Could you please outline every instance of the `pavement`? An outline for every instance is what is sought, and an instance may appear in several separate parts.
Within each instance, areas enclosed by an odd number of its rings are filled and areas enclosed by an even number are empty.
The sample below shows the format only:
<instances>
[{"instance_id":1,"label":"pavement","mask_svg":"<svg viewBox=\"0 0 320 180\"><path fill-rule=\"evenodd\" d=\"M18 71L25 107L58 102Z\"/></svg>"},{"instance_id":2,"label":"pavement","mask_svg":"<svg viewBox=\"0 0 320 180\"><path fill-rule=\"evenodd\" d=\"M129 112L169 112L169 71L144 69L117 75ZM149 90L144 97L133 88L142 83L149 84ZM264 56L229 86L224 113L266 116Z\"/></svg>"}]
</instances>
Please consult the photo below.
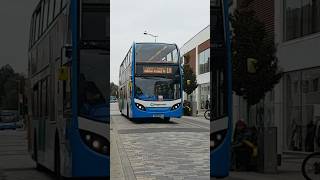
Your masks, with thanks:
<instances>
[{"instance_id":1,"label":"pavement","mask_svg":"<svg viewBox=\"0 0 320 180\"><path fill-rule=\"evenodd\" d=\"M184 117L180 119L174 119L169 123L159 121L141 122L133 122L120 115L115 106L111 113L112 117L111 126L111 179L118 180L159 180L163 179L168 180L188 180L209 179L209 172L210 168L209 163L209 121L202 117ZM0 180L51 180L55 179L50 172L36 170L35 165L28 152L27 147L26 131L19 130L0 130ZM278 172L273 174L260 173L254 172L230 172L230 176L223 179L231 180L304 180L300 171L301 162L305 156L292 154L283 156L282 165L278 167Z\"/></svg>"},{"instance_id":2,"label":"pavement","mask_svg":"<svg viewBox=\"0 0 320 180\"><path fill-rule=\"evenodd\" d=\"M111 111L112 118L111 121L111 145L118 149L111 152L111 166L118 167L114 169L122 168L122 171L111 171L111 179L138 180L144 180L148 179L157 180L201 180L210 179L209 151L209 128L210 122L207 120L190 118L172 119L170 123L162 122L161 120L131 121L117 113L116 104Z\"/></svg>"},{"instance_id":3,"label":"pavement","mask_svg":"<svg viewBox=\"0 0 320 180\"><path fill-rule=\"evenodd\" d=\"M0 180L52 180L55 178L51 174L43 171L36 170L35 165L28 152L27 148L27 144L26 131L20 129L16 130L1 130L0 133Z\"/></svg>"}]
</instances>

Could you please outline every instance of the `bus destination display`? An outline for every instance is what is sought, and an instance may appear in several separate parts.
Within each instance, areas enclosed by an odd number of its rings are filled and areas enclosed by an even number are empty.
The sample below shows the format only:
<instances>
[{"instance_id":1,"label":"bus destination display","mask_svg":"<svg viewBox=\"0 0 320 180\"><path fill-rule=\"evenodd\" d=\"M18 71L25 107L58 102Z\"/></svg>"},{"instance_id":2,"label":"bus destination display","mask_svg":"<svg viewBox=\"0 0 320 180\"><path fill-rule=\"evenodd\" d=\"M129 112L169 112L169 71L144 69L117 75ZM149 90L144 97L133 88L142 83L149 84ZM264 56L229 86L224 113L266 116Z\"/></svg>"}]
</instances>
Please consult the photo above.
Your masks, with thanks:
<instances>
[{"instance_id":1,"label":"bus destination display","mask_svg":"<svg viewBox=\"0 0 320 180\"><path fill-rule=\"evenodd\" d=\"M143 66L143 74L172 74L173 72L173 71L172 67L168 67L154 66Z\"/></svg>"}]
</instances>

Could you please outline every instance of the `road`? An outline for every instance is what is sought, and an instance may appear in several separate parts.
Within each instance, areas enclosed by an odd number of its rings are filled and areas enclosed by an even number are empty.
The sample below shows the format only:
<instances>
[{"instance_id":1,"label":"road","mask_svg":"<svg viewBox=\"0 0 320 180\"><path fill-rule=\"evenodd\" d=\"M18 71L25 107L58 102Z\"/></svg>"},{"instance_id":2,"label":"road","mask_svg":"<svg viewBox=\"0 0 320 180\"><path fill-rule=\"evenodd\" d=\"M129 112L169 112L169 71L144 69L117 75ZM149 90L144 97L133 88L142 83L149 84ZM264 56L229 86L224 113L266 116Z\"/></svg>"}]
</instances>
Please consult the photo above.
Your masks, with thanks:
<instances>
[{"instance_id":1,"label":"road","mask_svg":"<svg viewBox=\"0 0 320 180\"><path fill-rule=\"evenodd\" d=\"M53 176L46 172L36 170L35 165L28 153L27 146L26 131L18 130L12 131L14 130L2 130L0 133L0 180L54 180Z\"/></svg>"},{"instance_id":2,"label":"road","mask_svg":"<svg viewBox=\"0 0 320 180\"><path fill-rule=\"evenodd\" d=\"M168 123L158 120L147 120L131 121L120 115L116 104L112 104L111 109L111 179L120 180L159 180L163 179L168 180L199 180L204 179L209 180L209 172L210 168L209 161L209 122L203 118L189 118L173 119Z\"/></svg>"}]
</instances>

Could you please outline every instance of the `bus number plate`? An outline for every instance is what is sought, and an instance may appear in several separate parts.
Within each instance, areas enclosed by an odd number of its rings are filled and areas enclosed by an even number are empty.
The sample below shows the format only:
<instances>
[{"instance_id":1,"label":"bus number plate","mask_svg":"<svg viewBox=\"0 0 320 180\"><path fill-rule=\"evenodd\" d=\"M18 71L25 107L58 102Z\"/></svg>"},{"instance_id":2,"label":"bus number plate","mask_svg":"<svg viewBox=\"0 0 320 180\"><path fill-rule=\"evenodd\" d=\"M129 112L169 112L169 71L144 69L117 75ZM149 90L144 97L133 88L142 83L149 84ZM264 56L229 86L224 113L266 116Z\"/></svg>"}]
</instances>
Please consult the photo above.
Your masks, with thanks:
<instances>
[{"instance_id":1,"label":"bus number plate","mask_svg":"<svg viewBox=\"0 0 320 180\"><path fill-rule=\"evenodd\" d=\"M153 117L156 118L164 118L164 114L153 114Z\"/></svg>"}]
</instances>

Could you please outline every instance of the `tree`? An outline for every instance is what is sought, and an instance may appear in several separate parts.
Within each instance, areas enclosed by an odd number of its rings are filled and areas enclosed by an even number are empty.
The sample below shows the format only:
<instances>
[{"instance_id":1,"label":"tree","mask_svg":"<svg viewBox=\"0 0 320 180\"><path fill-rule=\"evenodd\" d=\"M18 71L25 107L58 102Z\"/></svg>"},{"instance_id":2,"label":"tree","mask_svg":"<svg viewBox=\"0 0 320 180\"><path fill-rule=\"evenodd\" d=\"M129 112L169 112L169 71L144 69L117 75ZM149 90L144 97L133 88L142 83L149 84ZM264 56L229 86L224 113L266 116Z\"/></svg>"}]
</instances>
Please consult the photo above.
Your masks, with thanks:
<instances>
[{"instance_id":1,"label":"tree","mask_svg":"<svg viewBox=\"0 0 320 180\"><path fill-rule=\"evenodd\" d=\"M188 96L193 93L193 92L198 86L196 78L196 76L193 71L191 67L189 66L191 65L185 64L183 67L184 78L183 79L183 88L184 92L186 92Z\"/></svg>"},{"instance_id":2,"label":"tree","mask_svg":"<svg viewBox=\"0 0 320 180\"><path fill-rule=\"evenodd\" d=\"M118 85L114 84L116 83L111 82L110 85L110 95L113 96L118 97Z\"/></svg>"},{"instance_id":3,"label":"tree","mask_svg":"<svg viewBox=\"0 0 320 180\"><path fill-rule=\"evenodd\" d=\"M232 49L233 71L233 92L247 100L247 115L249 115L249 111L251 106L256 104L264 98L267 92L271 91L279 81L282 74L278 66L278 60L276 56L276 49L274 43L273 38L269 38L264 25L256 16L254 10L244 9L236 10L233 16L231 16L231 22L233 29ZM250 61L255 63L251 66L254 66L254 72L248 71L248 66L250 66Z\"/></svg>"},{"instance_id":4,"label":"tree","mask_svg":"<svg viewBox=\"0 0 320 180\"><path fill-rule=\"evenodd\" d=\"M0 107L4 109L18 109L18 101L19 93L24 95L24 91L25 77L21 74L16 73L10 65L5 65L0 68Z\"/></svg>"}]
</instances>

